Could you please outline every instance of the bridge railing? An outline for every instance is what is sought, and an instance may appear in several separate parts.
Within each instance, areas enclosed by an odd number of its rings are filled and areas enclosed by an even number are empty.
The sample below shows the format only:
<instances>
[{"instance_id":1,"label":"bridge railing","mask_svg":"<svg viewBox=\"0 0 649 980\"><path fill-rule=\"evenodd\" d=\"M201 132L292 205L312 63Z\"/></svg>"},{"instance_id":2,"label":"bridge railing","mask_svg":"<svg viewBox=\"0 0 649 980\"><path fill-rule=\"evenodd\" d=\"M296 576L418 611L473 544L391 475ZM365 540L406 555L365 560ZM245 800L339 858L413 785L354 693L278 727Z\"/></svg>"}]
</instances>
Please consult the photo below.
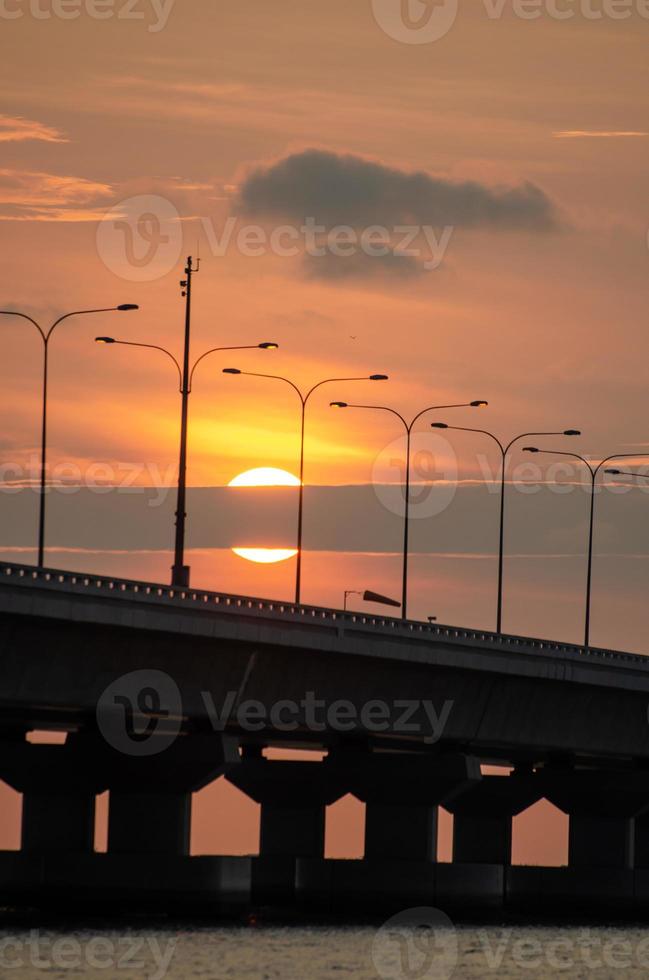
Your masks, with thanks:
<instances>
[{"instance_id":1,"label":"bridge railing","mask_svg":"<svg viewBox=\"0 0 649 980\"><path fill-rule=\"evenodd\" d=\"M92 593L106 597L129 599L224 612L274 618L294 622L327 624L341 629L357 627L401 637L459 644L483 644L491 648L521 652L552 653L583 656L597 660L632 662L649 666L647 656L601 648L591 648L545 639L531 638L452 626L342 610L191 588L185 588L135 580L54 569L40 569L34 566L0 562L0 583L9 580L14 584L86 594Z\"/></svg>"}]
</instances>

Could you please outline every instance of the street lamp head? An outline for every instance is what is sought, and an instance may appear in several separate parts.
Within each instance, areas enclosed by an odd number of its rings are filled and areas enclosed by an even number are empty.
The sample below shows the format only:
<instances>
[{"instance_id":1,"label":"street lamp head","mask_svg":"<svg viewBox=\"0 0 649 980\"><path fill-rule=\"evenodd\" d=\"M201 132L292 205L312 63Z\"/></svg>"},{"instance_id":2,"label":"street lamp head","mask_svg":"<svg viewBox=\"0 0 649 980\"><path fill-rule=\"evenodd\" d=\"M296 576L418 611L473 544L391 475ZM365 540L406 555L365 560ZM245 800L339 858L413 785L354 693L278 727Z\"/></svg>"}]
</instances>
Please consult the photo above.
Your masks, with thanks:
<instances>
[{"instance_id":1,"label":"street lamp head","mask_svg":"<svg viewBox=\"0 0 649 980\"><path fill-rule=\"evenodd\" d=\"M274 350L279 348L279 344L272 342L263 342L258 345L259 349L270 350Z\"/></svg>"},{"instance_id":2,"label":"street lamp head","mask_svg":"<svg viewBox=\"0 0 649 980\"><path fill-rule=\"evenodd\" d=\"M437 422L435 423L431 423L431 427L441 429L447 429L449 428L448 424L441 422Z\"/></svg>"},{"instance_id":3,"label":"street lamp head","mask_svg":"<svg viewBox=\"0 0 649 980\"><path fill-rule=\"evenodd\" d=\"M540 450L536 447L523 447L523 451L533 453L538 453Z\"/></svg>"},{"instance_id":4,"label":"street lamp head","mask_svg":"<svg viewBox=\"0 0 649 980\"><path fill-rule=\"evenodd\" d=\"M388 375L382 374L374 374L370 376L369 375L369 380L378 381L388 380Z\"/></svg>"},{"instance_id":5,"label":"street lamp head","mask_svg":"<svg viewBox=\"0 0 649 980\"><path fill-rule=\"evenodd\" d=\"M127 311L138 310L140 307L136 304L122 304L117 307L117 311Z\"/></svg>"},{"instance_id":6,"label":"street lamp head","mask_svg":"<svg viewBox=\"0 0 649 980\"><path fill-rule=\"evenodd\" d=\"M341 409L346 408L348 407L348 403L347 403L340 401L333 401L335 402L330 402L330 407L335 408Z\"/></svg>"},{"instance_id":7,"label":"street lamp head","mask_svg":"<svg viewBox=\"0 0 649 980\"><path fill-rule=\"evenodd\" d=\"M475 400L470 403L470 407L474 407L478 408L487 407L489 403L485 400Z\"/></svg>"},{"instance_id":8,"label":"street lamp head","mask_svg":"<svg viewBox=\"0 0 649 980\"><path fill-rule=\"evenodd\" d=\"M579 436L582 434L580 430L573 429L569 429L562 432L566 436Z\"/></svg>"},{"instance_id":9,"label":"street lamp head","mask_svg":"<svg viewBox=\"0 0 649 980\"><path fill-rule=\"evenodd\" d=\"M106 336L99 336L95 338L95 343L106 344L113 344L116 342L114 338Z\"/></svg>"},{"instance_id":10,"label":"street lamp head","mask_svg":"<svg viewBox=\"0 0 649 980\"><path fill-rule=\"evenodd\" d=\"M240 369L232 368L225 368L222 373L234 375L238 375L242 373Z\"/></svg>"},{"instance_id":11,"label":"street lamp head","mask_svg":"<svg viewBox=\"0 0 649 980\"><path fill-rule=\"evenodd\" d=\"M618 469L610 468L612 469L607 469L606 468L605 473L613 475L620 475L622 471Z\"/></svg>"}]
</instances>

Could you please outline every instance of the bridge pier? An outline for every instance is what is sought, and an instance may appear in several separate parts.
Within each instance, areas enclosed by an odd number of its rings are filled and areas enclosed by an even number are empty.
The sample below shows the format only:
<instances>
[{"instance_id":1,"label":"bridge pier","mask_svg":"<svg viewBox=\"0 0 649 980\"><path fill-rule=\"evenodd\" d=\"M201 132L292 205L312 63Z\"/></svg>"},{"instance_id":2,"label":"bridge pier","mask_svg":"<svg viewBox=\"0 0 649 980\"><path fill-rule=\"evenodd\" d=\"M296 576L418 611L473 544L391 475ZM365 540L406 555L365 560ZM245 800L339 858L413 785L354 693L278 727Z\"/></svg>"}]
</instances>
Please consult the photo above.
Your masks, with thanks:
<instances>
[{"instance_id":1,"label":"bridge pier","mask_svg":"<svg viewBox=\"0 0 649 980\"><path fill-rule=\"evenodd\" d=\"M477 760L458 754L437 757L422 753L368 753L350 752L341 764L348 775L347 786L355 797L365 804L365 833L364 858L359 861L300 862L298 869L300 893L307 899L332 909L348 906L399 910L417 903L435 904L438 866L437 861L437 818L439 805L481 778Z\"/></svg>"},{"instance_id":2,"label":"bridge pier","mask_svg":"<svg viewBox=\"0 0 649 980\"><path fill-rule=\"evenodd\" d=\"M250 861L236 858L193 858L189 856L191 794L240 762L236 742L221 736L181 736L157 755L138 757L114 750L94 734L69 735L63 745L33 744L21 739L0 741L0 778L23 795L21 851L0 853L0 901L57 904L63 891L68 902L113 907L171 908L196 903L204 907L229 908L250 900ZM94 853L96 794L110 789L108 853Z\"/></svg>"},{"instance_id":3,"label":"bridge pier","mask_svg":"<svg viewBox=\"0 0 649 980\"><path fill-rule=\"evenodd\" d=\"M548 766L537 773L544 797L569 816L569 842L568 867L555 869L514 869L510 879L510 898L513 904L527 903L573 907L577 901L585 907L629 907L634 900L636 888L634 866L635 818L649 809L649 772L636 770L618 771L599 769L573 769Z\"/></svg>"},{"instance_id":4,"label":"bridge pier","mask_svg":"<svg viewBox=\"0 0 649 980\"><path fill-rule=\"evenodd\" d=\"M351 773L351 792L366 805L364 856L366 860L379 859L432 862L437 861L437 818L439 805L481 779L478 761L462 755L433 756L395 753L352 757L348 763Z\"/></svg>"},{"instance_id":5,"label":"bridge pier","mask_svg":"<svg viewBox=\"0 0 649 980\"><path fill-rule=\"evenodd\" d=\"M83 743L71 741L58 745L30 743L23 739L3 740L0 744L0 777L23 796L21 827L21 852L35 854L69 852L90 853L94 849L95 796L106 788L102 776L94 770L92 759Z\"/></svg>"},{"instance_id":6,"label":"bridge pier","mask_svg":"<svg viewBox=\"0 0 649 980\"><path fill-rule=\"evenodd\" d=\"M512 831L513 816L517 815L537 801L543 793L532 775L515 771L510 776L489 775L483 776L481 782L444 804L454 817L453 838L453 862L457 864L486 864L507 866L511 863Z\"/></svg>"},{"instance_id":7,"label":"bridge pier","mask_svg":"<svg viewBox=\"0 0 649 980\"><path fill-rule=\"evenodd\" d=\"M191 795L240 763L236 741L220 735L190 735L178 737L172 744L156 755L132 756L106 749L100 755L109 790L108 853L152 854L176 856L188 856L190 851Z\"/></svg>"},{"instance_id":8,"label":"bridge pier","mask_svg":"<svg viewBox=\"0 0 649 980\"><path fill-rule=\"evenodd\" d=\"M335 802L348 792L345 770L328 759L322 762L280 761L261 758L247 758L238 768L227 775L228 781L261 805L259 857L254 861L252 888L253 900L259 904L292 904L295 900L297 862L302 859L322 862L324 858L326 806Z\"/></svg>"},{"instance_id":9,"label":"bridge pier","mask_svg":"<svg viewBox=\"0 0 649 980\"><path fill-rule=\"evenodd\" d=\"M515 772L510 775L485 775L481 781L445 804L446 808L454 815L452 865L439 866L438 898L449 907L470 905L476 907L501 908L505 902L507 869L511 863L513 816L525 810L540 797L541 792L532 775L524 772Z\"/></svg>"}]
</instances>

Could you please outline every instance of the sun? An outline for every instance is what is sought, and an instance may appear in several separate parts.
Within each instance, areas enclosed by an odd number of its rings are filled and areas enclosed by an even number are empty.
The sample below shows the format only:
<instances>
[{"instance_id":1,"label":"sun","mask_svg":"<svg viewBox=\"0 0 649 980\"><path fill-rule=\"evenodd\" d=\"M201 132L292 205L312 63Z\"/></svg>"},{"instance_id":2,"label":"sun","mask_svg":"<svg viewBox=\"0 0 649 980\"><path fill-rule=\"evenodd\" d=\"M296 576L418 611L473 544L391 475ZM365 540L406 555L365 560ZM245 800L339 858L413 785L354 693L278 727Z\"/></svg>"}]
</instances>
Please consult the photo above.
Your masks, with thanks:
<instances>
[{"instance_id":1,"label":"sun","mask_svg":"<svg viewBox=\"0 0 649 980\"><path fill-rule=\"evenodd\" d=\"M285 486L300 486L300 480L290 472L276 467L258 467L241 473L235 477L229 482L228 486L233 487Z\"/></svg>"},{"instance_id":2,"label":"sun","mask_svg":"<svg viewBox=\"0 0 649 980\"><path fill-rule=\"evenodd\" d=\"M273 486L300 487L300 480L290 472L276 467L259 467L240 473L229 482L228 487L266 487ZM273 564L288 560L297 555L297 549L237 547L231 548L234 554L248 561L263 564Z\"/></svg>"},{"instance_id":3,"label":"sun","mask_svg":"<svg viewBox=\"0 0 649 980\"><path fill-rule=\"evenodd\" d=\"M247 548L235 547L231 549L236 555L249 561L264 564L272 564L287 560L298 554L296 549Z\"/></svg>"}]
</instances>

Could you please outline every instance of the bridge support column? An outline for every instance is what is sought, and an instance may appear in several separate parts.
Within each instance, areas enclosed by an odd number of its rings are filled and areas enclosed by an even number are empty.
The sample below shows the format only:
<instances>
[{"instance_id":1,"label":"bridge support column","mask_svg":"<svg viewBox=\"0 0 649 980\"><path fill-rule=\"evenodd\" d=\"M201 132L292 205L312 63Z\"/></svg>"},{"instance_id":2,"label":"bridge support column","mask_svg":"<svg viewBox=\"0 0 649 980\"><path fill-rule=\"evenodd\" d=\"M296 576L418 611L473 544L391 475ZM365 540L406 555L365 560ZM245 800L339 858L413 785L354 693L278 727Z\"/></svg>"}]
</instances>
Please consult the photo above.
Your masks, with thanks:
<instances>
[{"instance_id":1,"label":"bridge support column","mask_svg":"<svg viewBox=\"0 0 649 980\"><path fill-rule=\"evenodd\" d=\"M240 763L236 741L220 735L190 735L179 737L159 754L146 756L129 756L113 751L106 751L103 761L107 775L109 790L108 854L153 854L175 856L187 856L190 848L191 795Z\"/></svg>"},{"instance_id":2,"label":"bridge support column","mask_svg":"<svg viewBox=\"0 0 649 980\"><path fill-rule=\"evenodd\" d=\"M260 850L253 874L253 899L259 903L291 903L295 898L296 868L298 860L322 860L324 856L326 806L335 802L348 791L345 771L328 759L322 762L274 761L263 759L245 759L239 768L228 774L227 779L240 790L261 805L260 836Z\"/></svg>"},{"instance_id":3,"label":"bridge support column","mask_svg":"<svg viewBox=\"0 0 649 980\"><path fill-rule=\"evenodd\" d=\"M346 903L387 912L418 904L435 905L438 872L441 866L437 864L437 822L438 806L481 779L477 760L457 754L437 757L425 754L354 752L345 757L341 753L341 764L348 773L348 785L354 796L366 805L364 860L329 862L330 870L328 887L331 904L335 909Z\"/></svg>"},{"instance_id":4,"label":"bridge support column","mask_svg":"<svg viewBox=\"0 0 649 980\"><path fill-rule=\"evenodd\" d=\"M553 769L549 767L539 773L545 797L569 816L569 866L576 868L601 868L627 870L634 866L634 818L649 809L649 772L640 771L580 770Z\"/></svg>"},{"instance_id":5,"label":"bridge support column","mask_svg":"<svg viewBox=\"0 0 649 980\"><path fill-rule=\"evenodd\" d=\"M385 858L409 861L435 862L437 858L437 807L480 780L480 769L476 760L461 755L433 756L396 754L370 754L350 760L353 794L366 805L365 838L365 859Z\"/></svg>"},{"instance_id":6,"label":"bridge support column","mask_svg":"<svg viewBox=\"0 0 649 980\"><path fill-rule=\"evenodd\" d=\"M511 859L513 816L528 807L540 797L541 792L532 775L525 773L515 773L508 776L487 775L482 777L482 781L445 804L454 817L453 834L453 863L440 869L438 885L438 897L443 905L453 905L496 908L504 906L507 874Z\"/></svg>"},{"instance_id":7,"label":"bridge support column","mask_svg":"<svg viewBox=\"0 0 649 980\"><path fill-rule=\"evenodd\" d=\"M649 809L649 771L571 770L548 767L538 773L546 798L569 816L569 866L557 880L558 895L551 897L557 900L579 900L598 905L631 903L634 895L634 818Z\"/></svg>"},{"instance_id":8,"label":"bridge support column","mask_svg":"<svg viewBox=\"0 0 649 980\"><path fill-rule=\"evenodd\" d=\"M97 773L86 743L69 737L64 744L35 744L22 740L0 742L0 777L22 795L21 850L27 853L41 854L65 852L93 852L94 842L95 796L106 787L101 773Z\"/></svg>"},{"instance_id":9,"label":"bridge support column","mask_svg":"<svg viewBox=\"0 0 649 980\"><path fill-rule=\"evenodd\" d=\"M480 784L459 795L445 806L454 815L453 842L453 862L460 864L482 864L507 865L511 863L512 827L513 816L526 809L540 798L542 791L531 775L516 772L507 776L488 775L483 777Z\"/></svg>"}]
</instances>

